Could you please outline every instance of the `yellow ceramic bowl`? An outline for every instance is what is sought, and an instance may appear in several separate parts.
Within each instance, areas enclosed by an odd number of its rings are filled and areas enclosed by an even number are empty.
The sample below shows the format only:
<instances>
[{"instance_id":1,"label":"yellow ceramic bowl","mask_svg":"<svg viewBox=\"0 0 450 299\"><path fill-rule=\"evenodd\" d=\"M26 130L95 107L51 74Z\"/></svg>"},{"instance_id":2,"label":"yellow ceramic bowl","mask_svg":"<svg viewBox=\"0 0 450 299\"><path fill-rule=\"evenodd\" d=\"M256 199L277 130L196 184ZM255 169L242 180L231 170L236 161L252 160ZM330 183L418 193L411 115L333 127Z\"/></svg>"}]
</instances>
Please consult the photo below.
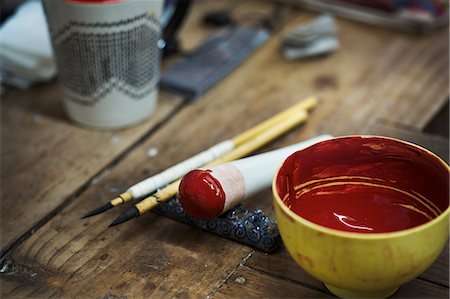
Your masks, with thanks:
<instances>
[{"instance_id":1,"label":"yellow ceramic bowl","mask_svg":"<svg viewBox=\"0 0 450 299\"><path fill-rule=\"evenodd\" d=\"M446 243L449 233L448 182L449 166L435 155L427 150L406 142L389 138L370 136L347 136L321 142L310 147L295 153L286 159L276 176L273 182L274 205L280 233L286 247L293 259L307 272L324 283L328 289L339 297L350 298L375 298L388 297L396 291L399 286L413 279L419 275L431 265L439 255ZM288 163L299 163L297 158L304 151L315 151L312 160L298 168L294 168L290 170L315 174L313 170L307 168L314 166L315 159L321 159L321 155L329 155L330 151L316 151L325 143L334 147L333 151L340 150L340 144L353 140L363 140L373 153L375 158L381 153L390 152L391 146L401 148L424 156L424 163L430 163L432 169L447 177L446 191L439 199L431 198L432 201L440 201L441 206L445 205L439 216L424 224L407 229L396 231L380 233L365 233L351 232L329 228L312 222L300 216L287 207L280 196L280 171ZM436 175L432 173L422 173L424 178ZM435 184L428 188L439 188ZM341 163L343 157L339 157L340 161L335 163ZM327 173L321 168L321 173ZM284 186L289 189L294 186Z\"/></svg>"}]
</instances>

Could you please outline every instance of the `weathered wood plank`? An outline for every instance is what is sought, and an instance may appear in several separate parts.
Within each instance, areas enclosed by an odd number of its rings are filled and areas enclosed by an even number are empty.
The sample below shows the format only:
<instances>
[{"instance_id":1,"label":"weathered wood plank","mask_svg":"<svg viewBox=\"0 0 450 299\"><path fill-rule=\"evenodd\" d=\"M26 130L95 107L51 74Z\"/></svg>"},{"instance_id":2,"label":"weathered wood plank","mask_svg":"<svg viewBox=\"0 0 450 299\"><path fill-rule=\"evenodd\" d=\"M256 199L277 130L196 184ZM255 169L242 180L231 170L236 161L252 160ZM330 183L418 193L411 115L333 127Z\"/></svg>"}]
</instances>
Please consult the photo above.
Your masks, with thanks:
<instances>
[{"instance_id":1,"label":"weathered wood plank","mask_svg":"<svg viewBox=\"0 0 450 299\"><path fill-rule=\"evenodd\" d=\"M439 73L435 71L448 64L448 55L442 55L439 60L430 58L439 53L448 52L448 28L426 37L415 36L357 24L343 20L338 20L338 25L341 31L340 40L341 47L338 52L322 58L309 59L293 62L287 62L277 55L279 44L271 42L265 48L265 59L253 69L249 67L247 76L253 76L254 81L248 82L246 87L239 83L235 86L243 90L242 97L249 93L255 96L271 97L275 103L284 98L290 99L310 93L318 94L324 101L312 117L306 134L329 133L336 135L366 133L379 118L391 119L400 123L418 130L422 129L446 101L448 76L447 72ZM433 89L424 88L423 93L411 93L409 85L402 82L412 83L416 81L435 81ZM286 26L284 32L310 19L310 15L303 15ZM408 111L399 108L407 105ZM418 73L418 67L426 67ZM227 91L222 89L217 89L218 93Z\"/></svg>"},{"instance_id":2,"label":"weathered wood plank","mask_svg":"<svg viewBox=\"0 0 450 299\"><path fill-rule=\"evenodd\" d=\"M442 159L448 163L449 159L449 140L443 137L415 131L411 129L407 130L401 127L397 127L398 124L383 120L374 125L374 127L369 131L373 134L392 137L402 139L422 146L433 152L437 155Z\"/></svg>"},{"instance_id":3,"label":"weathered wood plank","mask_svg":"<svg viewBox=\"0 0 450 299\"><path fill-rule=\"evenodd\" d=\"M288 280L272 276L249 268L241 265L210 298L326 298L333 297L326 289L316 290Z\"/></svg>"},{"instance_id":4,"label":"weathered wood plank","mask_svg":"<svg viewBox=\"0 0 450 299\"><path fill-rule=\"evenodd\" d=\"M449 138L449 132L450 126L448 125L450 122L450 108L449 103L450 105L449 99L447 99L447 102L441 109L426 126L423 131L432 134L441 136L447 138Z\"/></svg>"},{"instance_id":5,"label":"weathered wood plank","mask_svg":"<svg viewBox=\"0 0 450 299\"><path fill-rule=\"evenodd\" d=\"M421 131L424 127L446 102L448 94L448 73L445 68L448 63L448 28L427 37L419 37L407 35L396 35L384 36L383 49L378 48L376 53L370 53L365 57L374 61L371 67L359 73L359 78L351 90L346 93L344 99L340 100L338 105L329 108L328 114L318 126L323 130L335 134L367 133L370 127L381 117ZM342 51L345 51L346 36L343 36L342 44ZM371 31L376 37L383 37L377 31ZM343 70L339 78L347 76ZM348 68L346 72L352 72Z\"/></svg>"},{"instance_id":6,"label":"weathered wood plank","mask_svg":"<svg viewBox=\"0 0 450 299\"><path fill-rule=\"evenodd\" d=\"M440 286L430 283L426 281L416 279L416 280L406 284L398 289L398 291L394 294L393 294L392 298L448 298L449 294L449 289L445 287Z\"/></svg>"},{"instance_id":7,"label":"weathered wood plank","mask_svg":"<svg viewBox=\"0 0 450 299\"><path fill-rule=\"evenodd\" d=\"M317 289L323 289L323 284L319 281L310 275L295 263L295 262L290 256L286 248L284 246L279 250L271 255L259 252L255 252L245 263L245 266L282 278L298 282Z\"/></svg>"},{"instance_id":8,"label":"weathered wood plank","mask_svg":"<svg viewBox=\"0 0 450 299\"><path fill-rule=\"evenodd\" d=\"M10 90L2 97L1 122L1 203L0 248L2 252L14 241L91 179L110 163L164 119L181 104L179 98L167 94L161 93L157 110L152 117L141 124L132 128L114 131L96 131L78 127L69 121L64 114L57 82L53 82L37 86L26 92ZM200 26L196 21L201 15L217 6L217 2L207 1L193 11L180 33L182 49L190 49L214 30ZM163 63L170 64L171 58Z\"/></svg>"},{"instance_id":9,"label":"weathered wood plank","mask_svg":"<svg viewBox=\"0 0 450 299\"><path fill-rule=\"evenodd\" d=\"M62 228L53 227L38 233L31 247L23 248L28 253L23 261L27 265L18 267L19 271L3 275L1 279L13 285L2 292L2 297L27 297L31 293L37 294L41 297L71 298L75 297L88 298L102 298L108 294L120 297L146 298L150 297L163 298L170 297L193 298L204 297L217 283L225 278L228 269L238 265L243 256L251 253L250 249L162 217L150 215L128 225L115 229L106 230L107 217L93 220L89 225L70 228L64 227L64 233L72 235L72 239L56 238L57 234L52 232ZM81 223L74 214L73 217L56 217L59 222L71 221ZM150 227L159 228L151 232ZM223 260L223 256L230 257Z\"/></svg>"},{"instance_id":10,"label":"weathered wood plank","mask_svg":"<svg viewBox=\"0 0 450 299\"><path fill-rule=\"evenodd\" d=\"M161 94L158 107L152 117L135 127L114 131L95 131L78 127L65 118L60 101L60 96L55 82L33 88L28 92L10 90L2 100L1 153L1 199L1 246L2 250L70 196L139 139L153 127L164 119L180 105L180 101L171 96Z\"/></svg>"},{"instance_id":11,"label":"weathered wood plank","mask_svg":"<svg viewBox=\"0 0 450 299\"><path fill-rule=\"evenodd\" d=\"M173 162L173 155L169 151L178 149L179 158L190 155L185 153L206 145L200 139L198 143L187 143L182 147L176 143L172 146L165 144L172 141L164 134L156 134L132 153L101 181L89 188L78 201L73 203L24 243L13 255L13 259L20 262L23 267L36 274L40 291L50 295L56 291L57 297L88 296L93 297L104 296L112 286L115 295L133 295L143 294L159 296L177 295L177 284L182 288L187 280L193 287L189 289L191 293L202 292L206 294L209 289L201 288L190 280L195 278L209 288L216 280L220 280L226 269L239 263L240 259L248 253L249 249L164 218L150 215L109 230L107 225L115 213L108 213L83 221L78 220L80 216L114 194L111 190L130 184L143 176L159 171ZM20 281L24 279L21 273L5 275L5 279ZM148 157L148 148L158 146L160 154L155 157ZM139 279L142 275L151 277L150 282L157 286L144 290L149 280ZM95 276L95 287L85 291L84 286L94 282L88 279ZM13 295L26 296L18 287ZM188 259L192 256L196 257L198 264ZM231 259L221 259L230 253ZM126 286L121 289L118 287L125 282ZM173 133L180 130L175 125ZM154 232L149 231L150 226L155 228ZM198 273L198 278L194 277L192 272ZM130 286L134 286L132 291L126 290ZM206 276L210 268L212 272ZM212 250L216 250L216 256ZM200 250L194 249L198 246Z\"/></svg>"},{"instance_id":12,"label":"weathered wood plank","mask_svg":"<svg viewBox=\"0 0 450 299\"><path fill-rule=\"evenodd\" d=\"M289 280L283 277L275 276L244 266L240 266L226 281L211 297L212 298L310 298L333 298L335 296L329 292L323 284L320 284L320 288L313 288L300 282ZM448 298L448 288L437 286L421 280L416 280L400 288L391 298Z\"/></svg>"},{"instance_id":13,"label":"weathered wood plank","mask_svg":"<svg viewBox=\"0 0 450 299\"><path fill-rule=\"evenodd\" d=\"M335 54L319 59L310 59L293 63L285 62L278 54L280 35L278 34L235 71L198 101L189 105L146 140L100 180L12 252L11 259L24 270L2 276L9 286L1 295L19 297L37 293L41 297L103 297L107 295L137 297L198 297L205 296L218 287L245 257L252 251L248 248L155 215L148 215L111 229L105 228L118 212L114 211L80 222L79 217L137 180L157 172L255 124L306 96L316 92L323 99L307 124L275 142L268 148L296 142L319 133L342 134L368 132L382 111L391 89L384 88L377 92L379 103L371 99L367 106L365 101L378 85L388 84L382 71L376 71L382 63L384 72L390 71L383 63L386 46L397 39L402 34L382 29L374 29L367 35L367 28L347 21L339 21L342 33L342 49ZM271 192L262 192L260 202L253 200L248 206L258 206L271 214ZM282 280L294 289L311 292L311 296L327 294L308 289L315 286L305 278L303 284ZM409 43L393 45L386 55L393 55L414 47L415 39ZM285 28L289 29L308 19L313 15L301 15ZM278 278L261 273L254 276L278 282ZM157 157L148 157L148 148L157 148ZM442 37L440 33L426 39L431 43ZM396 58L388 61L395 66ZM355 106L362 109L351 112ZM228 295L238 297L240 292ZM432 289L434 285L424 283ZM404 93L407 86L401 86Z\"/></svg>"}]
</instances>

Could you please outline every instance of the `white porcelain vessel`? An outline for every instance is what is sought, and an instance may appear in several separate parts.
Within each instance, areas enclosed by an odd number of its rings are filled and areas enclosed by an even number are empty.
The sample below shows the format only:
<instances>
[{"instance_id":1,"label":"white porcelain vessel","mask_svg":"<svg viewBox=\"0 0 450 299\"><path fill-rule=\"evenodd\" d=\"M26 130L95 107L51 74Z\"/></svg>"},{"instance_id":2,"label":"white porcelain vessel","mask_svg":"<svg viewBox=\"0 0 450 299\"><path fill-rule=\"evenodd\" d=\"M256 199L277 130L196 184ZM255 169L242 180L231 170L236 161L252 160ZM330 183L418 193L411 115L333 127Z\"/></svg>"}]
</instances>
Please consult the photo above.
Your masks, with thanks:
<instances>
[{"instance_id":1,"label":"white porcelain vessel","mask_svg":"<svg viewBox=\"0 0 450 299\"><path fill-rule=\"evenodd\" d=\"M107 1L93 0L43 0L52 41L64 105L69 117L77 123L94 128L112 129L125 127L144 120L155 110L157 103L157 85L159 78L160 57L161 27L159 23L163 0L111 0Z\"/></svg>"}]
</instances>

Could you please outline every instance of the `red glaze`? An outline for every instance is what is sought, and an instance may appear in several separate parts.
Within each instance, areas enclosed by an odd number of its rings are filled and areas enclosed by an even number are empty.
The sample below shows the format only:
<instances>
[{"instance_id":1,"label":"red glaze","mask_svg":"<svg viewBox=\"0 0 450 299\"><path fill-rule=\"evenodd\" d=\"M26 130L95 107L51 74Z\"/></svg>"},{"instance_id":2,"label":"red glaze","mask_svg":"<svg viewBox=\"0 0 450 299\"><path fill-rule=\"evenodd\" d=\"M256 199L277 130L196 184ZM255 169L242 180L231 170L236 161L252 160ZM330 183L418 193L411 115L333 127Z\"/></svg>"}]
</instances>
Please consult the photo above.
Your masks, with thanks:
<instances>
[{"instance_id":1,"label":"red glaze","mask_svg":"<svg viewBox=\"0 0 450 299\"><path fill-rule=\"evenodd\" d=\"M291 210L307 220L328 227L351 232L370 233L392 232L409 228L422 224L436 217L448 207L449 191L449 173L447 167L434 156L412 145L394 140L377 137L345 137L321 142L291 155L282 166L277 177L277 192Z\"/></svg>"},{"instance_id":2,"label":"red glaze","mask_svg":"<svg viewBox=\"0 0 450 299\"><path fill-rule=\"evenodd\" d=\"M221 214L224 208L225 200L225 194L219 181L212 176L210 170L194 170L185 175L180 184L179 189L179 198L182 206L186 213L195 218L202 219L207 219L215 217Z\"/></svg>"}]
</instances>

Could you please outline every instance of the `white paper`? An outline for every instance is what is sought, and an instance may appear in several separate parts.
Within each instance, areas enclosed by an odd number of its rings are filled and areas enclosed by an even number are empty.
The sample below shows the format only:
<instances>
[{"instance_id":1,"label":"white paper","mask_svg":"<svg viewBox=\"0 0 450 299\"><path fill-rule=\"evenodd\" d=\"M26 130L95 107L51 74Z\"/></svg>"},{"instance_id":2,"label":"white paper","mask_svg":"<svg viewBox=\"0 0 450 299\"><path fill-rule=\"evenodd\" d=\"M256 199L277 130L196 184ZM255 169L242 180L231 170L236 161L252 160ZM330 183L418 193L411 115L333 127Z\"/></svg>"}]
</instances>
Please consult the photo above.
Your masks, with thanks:
<instances>
[{"instance_id":1,"label":"white paper","mask_svg":"<svg viewBox=\"0 0 450 299\"><path fill-rule=\"evenodd\" d=\"M7 19L0 29L0 65L1 69L14 73L14 75L33 81L47 80L53 77L56 73L56 68L53 59L51 44L46 21L41 1L30 1L23 4L14 15Z\"/></svg>"}]
</instances>

